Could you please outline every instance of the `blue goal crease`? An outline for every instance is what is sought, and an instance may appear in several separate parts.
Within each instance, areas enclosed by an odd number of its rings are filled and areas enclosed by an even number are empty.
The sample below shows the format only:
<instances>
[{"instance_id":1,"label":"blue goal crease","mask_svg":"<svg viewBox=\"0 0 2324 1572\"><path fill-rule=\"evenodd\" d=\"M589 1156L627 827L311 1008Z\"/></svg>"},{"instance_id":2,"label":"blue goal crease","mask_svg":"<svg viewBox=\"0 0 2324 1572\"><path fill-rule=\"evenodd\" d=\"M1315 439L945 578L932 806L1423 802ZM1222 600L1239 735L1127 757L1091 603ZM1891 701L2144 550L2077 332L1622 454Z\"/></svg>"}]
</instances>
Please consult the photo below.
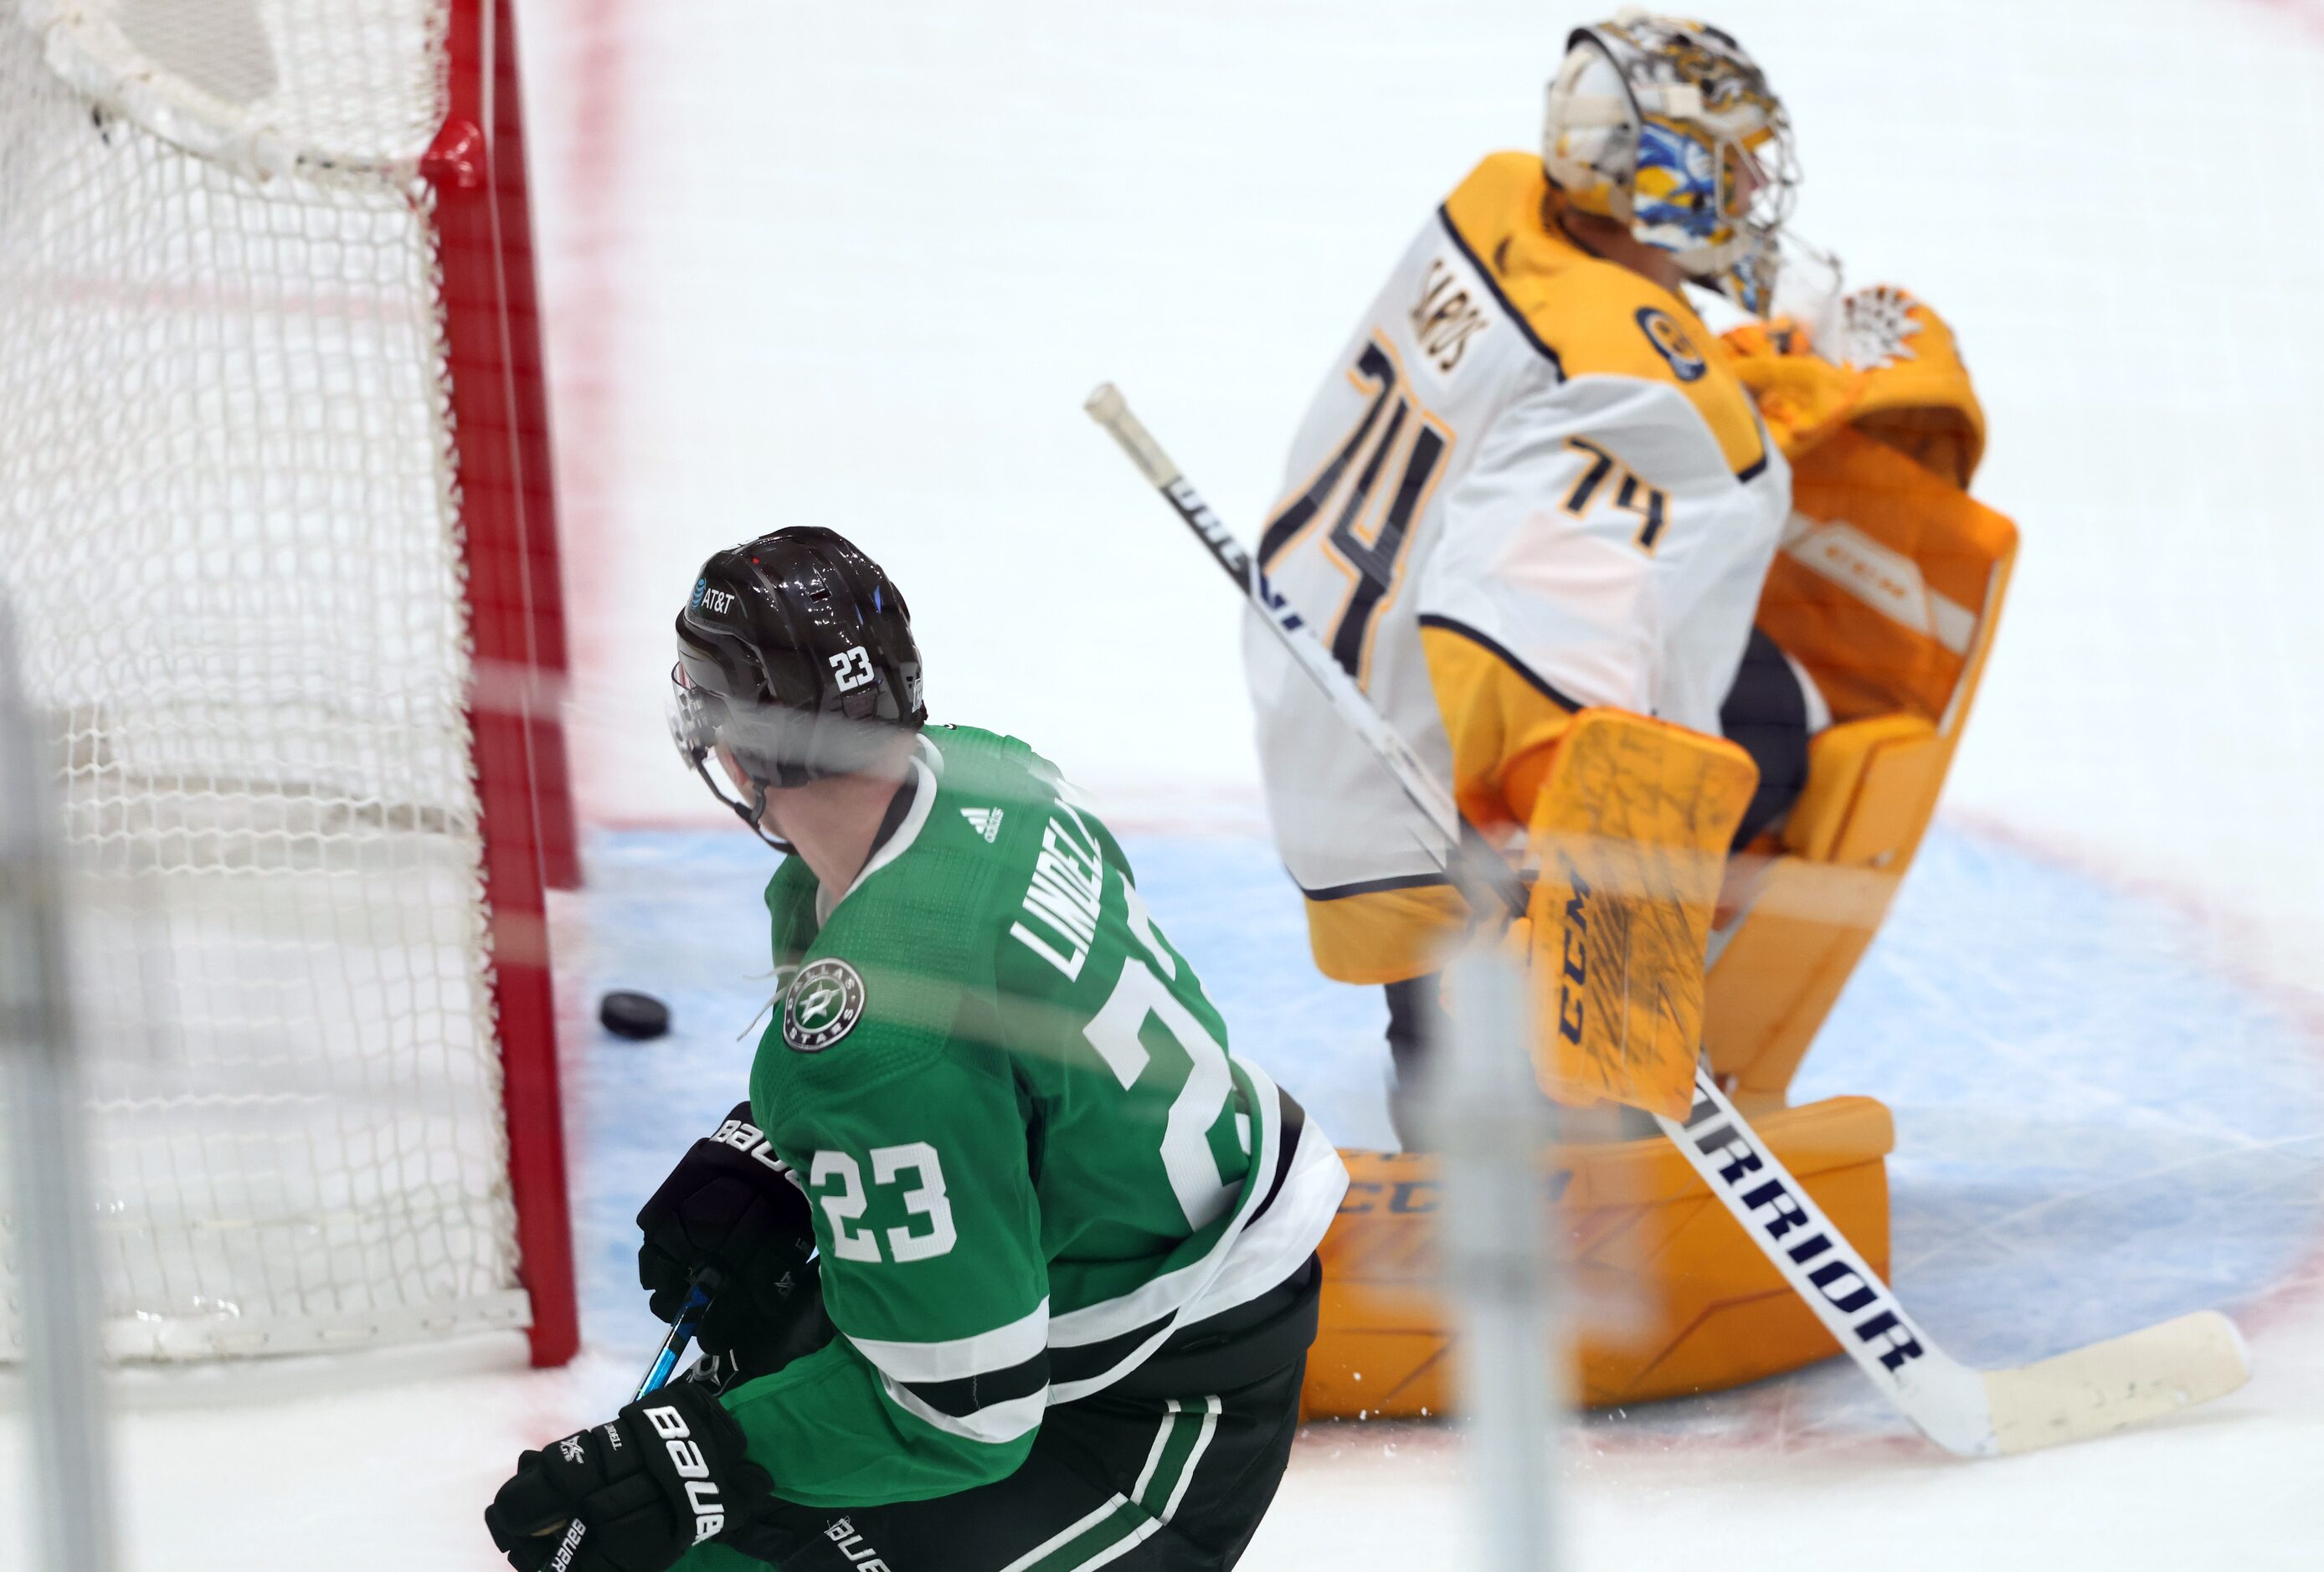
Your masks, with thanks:
<instances>
[{"instance_id":1,"label":"blue goal crease","mask_svg":"<svg viewBox=\"0 0 2324 1572\"><path fill-rule=\"evenodd\" d=\"M2313 1035L2273 999L2206 964L2171 909L1941 822L1802 1070L1794 1101L1860 1092L1894 1109L1898 1139L1890 1163L1895 1278L1923 1323L1961 1359L2015 1364L2198 1308L2253 1302L2308 1270L2324 1220L2324 1058ZM757 1033L746 1029L772 990L761 889L772 866L766 849L738 832L596 832L586 843L586 948L565 979L587 1006L566 1054L585 1333L597 1347L644 1352L660 1337L636 1286L634 1213L685 1148L744 1094ZM1262 1062L1342 1146L1392 1145L1381 1095L1388 1067L1380 991L1328 983L1313 970L1299 897L1260 835L1147 833L1123 837L1155 920L1196 967L1232 1031L1232 1047ZM1619 1423L1676 1435L1715 1436L1782 1402L1793 1425L1810 1393L1821 1430L1889 1430L1897 1422L1828 1367L1722 1396L1628 1409ZM673 1034L659 1043L626 1043L596 1028L595 999L612 988L638 988L671 1006Z\"/></svg>"}]
</instances>

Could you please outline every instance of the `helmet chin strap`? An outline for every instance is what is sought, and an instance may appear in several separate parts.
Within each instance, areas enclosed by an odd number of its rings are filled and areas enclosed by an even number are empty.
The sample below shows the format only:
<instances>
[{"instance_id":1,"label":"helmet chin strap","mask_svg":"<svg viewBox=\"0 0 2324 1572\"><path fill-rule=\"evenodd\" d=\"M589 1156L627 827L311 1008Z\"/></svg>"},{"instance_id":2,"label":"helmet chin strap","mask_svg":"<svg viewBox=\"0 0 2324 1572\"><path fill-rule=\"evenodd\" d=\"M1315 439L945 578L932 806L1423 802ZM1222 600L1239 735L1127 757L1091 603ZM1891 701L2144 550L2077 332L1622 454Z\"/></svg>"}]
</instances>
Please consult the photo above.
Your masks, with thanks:
<instances>
[{"instance_id":1,"label":"helmet chin strap","mask_svg":"<svg viewBox=\"0 0 2324 1572\"><path fill-rule=\"evenodd\" d=\"M767 789L764 783L753 777L751 782L751 800L747 803L721 790L702 759L697 758L695 767L697 774L714 796L735 814L754 834L771 849L786 856L798 854L795 845L767 833L761 823L766 807Z\"/></svg>"}]
</instances>

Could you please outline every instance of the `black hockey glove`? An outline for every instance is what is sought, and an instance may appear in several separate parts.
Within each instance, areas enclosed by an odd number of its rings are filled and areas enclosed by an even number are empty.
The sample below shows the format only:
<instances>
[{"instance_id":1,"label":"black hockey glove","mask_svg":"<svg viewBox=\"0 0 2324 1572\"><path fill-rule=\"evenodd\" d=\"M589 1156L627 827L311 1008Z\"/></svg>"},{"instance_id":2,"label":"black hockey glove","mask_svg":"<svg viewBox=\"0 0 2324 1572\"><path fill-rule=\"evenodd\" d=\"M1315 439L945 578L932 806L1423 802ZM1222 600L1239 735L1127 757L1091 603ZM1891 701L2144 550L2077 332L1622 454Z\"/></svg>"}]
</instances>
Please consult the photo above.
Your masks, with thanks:
<instances>
[{"instance_id":1,"label":"black hockey glove","mask_svg":"<svg viewBox=\"0 0 2324 1572\"><path fill-rule=\"evenodd\" d=\"M734 1353L749 1375L763 1374L823 1340L818 1274L810 1258L816 1248L807 1199L753 1122L749 1103L739 1103L712 1135L696 1141L637 1216L642 1236L638 1273L657 1319L674 1320L696 1272L707 1265L719 1271L723 1282L696 1332L697 1344L711 1355Z\"/></svg>"},{"instance_id":2,"label":"black hockey glove","mask_svg":"<svg viewBox=\"0 0 2324 1572\"><path fill-rule=\"evenodd\" d=\"M545 1450L526 1452L484 1515L496 1546L518 1572L664 1572L702 1540L733 1538L765 1509L772 1486L766 1473L748 1459L742 1430L707 1390L681 1384L663 1389L621 1410L614 1420L570 1435Z\"/></svg>"}]
</instances>

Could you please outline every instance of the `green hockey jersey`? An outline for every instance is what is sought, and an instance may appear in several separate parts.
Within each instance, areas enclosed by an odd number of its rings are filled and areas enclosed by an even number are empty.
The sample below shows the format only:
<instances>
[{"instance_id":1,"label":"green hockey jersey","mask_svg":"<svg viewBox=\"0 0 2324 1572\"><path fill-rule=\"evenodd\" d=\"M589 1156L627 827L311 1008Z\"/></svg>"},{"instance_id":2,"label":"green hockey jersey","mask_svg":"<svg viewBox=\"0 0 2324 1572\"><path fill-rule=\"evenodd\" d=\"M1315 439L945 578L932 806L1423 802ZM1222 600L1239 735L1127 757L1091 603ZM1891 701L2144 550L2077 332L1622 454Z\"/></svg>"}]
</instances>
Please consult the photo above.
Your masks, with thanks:
<instances>
[{"instance_id":1,"label":"green hockey jersey","mask_svg":"<svg viewBox=\"0 0 2324 1572\"><path fill-rule=\"evenodd\" d=\"M1226 1024L1145 906L1119 843L1048 764L1018 740L956 726L927 731L884 838L845 892L823 890L801 858L783 863L767 887L777 965L790 972L754 1061L750 1099L760 1125L810 1197L835 1339L818 1351L725 1395L779 1495L807 1505L852 1507L945 1494L1004 1477L1025 1457L1047 1407L1099 1391L1138 1367L1174 1330L1257 1298L1295 1271L1321 1240L1347 1185L1336 1151L1312 1123L1287 1132L1280 1093L1258 1065L1231 1053Z\"/></svg>"}]
</instances>

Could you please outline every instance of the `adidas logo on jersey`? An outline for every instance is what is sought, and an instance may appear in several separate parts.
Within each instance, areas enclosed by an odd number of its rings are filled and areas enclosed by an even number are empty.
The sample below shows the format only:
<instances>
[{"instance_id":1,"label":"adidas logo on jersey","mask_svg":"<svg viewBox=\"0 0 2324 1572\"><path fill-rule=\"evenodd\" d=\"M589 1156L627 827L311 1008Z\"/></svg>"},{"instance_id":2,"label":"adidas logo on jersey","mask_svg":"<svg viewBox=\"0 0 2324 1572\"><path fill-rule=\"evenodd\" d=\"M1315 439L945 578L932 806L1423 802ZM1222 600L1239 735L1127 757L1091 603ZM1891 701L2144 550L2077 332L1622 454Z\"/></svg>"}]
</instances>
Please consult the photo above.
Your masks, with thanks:
<instances>
[{"instance_id":1,"label":"adidas logo on jersey","mask_svg":"<svg viewBox=\"0 0 2324 1572\"><path fill-rule=\"evenodd\" d=\"M1003 818L1004 809L994 808L964 808L960 810L962 815L975 831L988 842L995 841Z\"/></svg>"}]
</instances>

